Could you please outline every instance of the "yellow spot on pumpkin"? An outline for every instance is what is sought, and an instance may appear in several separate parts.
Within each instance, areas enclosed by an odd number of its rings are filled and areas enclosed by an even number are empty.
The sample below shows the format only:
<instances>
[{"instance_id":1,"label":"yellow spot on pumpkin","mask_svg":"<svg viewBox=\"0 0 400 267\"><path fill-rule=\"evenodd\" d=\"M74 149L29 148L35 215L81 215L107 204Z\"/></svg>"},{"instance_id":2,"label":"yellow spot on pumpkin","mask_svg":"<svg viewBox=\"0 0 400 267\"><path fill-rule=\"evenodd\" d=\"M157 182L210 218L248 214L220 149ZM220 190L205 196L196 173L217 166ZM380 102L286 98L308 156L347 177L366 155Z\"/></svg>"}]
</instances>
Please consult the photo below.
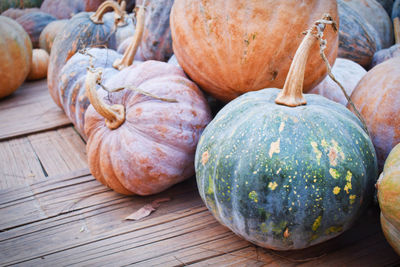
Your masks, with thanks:
<instances>
[{"instance_id":1,"label":"yellow spot on pumpkin","mask_svg":"<svg viewBox=\"0 0 400 267\"><path fill-rule=\"evenodd\" d=\"M331 168L330 167L329 172L334 179L336 179L340 177L340 176L339 172L335 169Z\"/></svg>"},{"instance_id":2,"label":"yellow spot on pumpkin","mask_svg":"<svg viewBox=\"0 0 400 267\"><path fill-rule=\"evenodd\" d=\"M313 231L317 231L317 230L319 227L321 223L322 216L318 216L314 222L312 228Z\"/></svg>"},{"instance_id":3,"label":"yellow spot on pumpkin","mask_svg":"<svg viewBox=\"0 0 400 267\"><path fill-rule=\"evenodd\" d=\"M204 151L206 152L203 152L201 161L203 166L207 163L209 158L209 154L208 151Z\"/></svg>"},{"instance_id":4,"label":"yellow spot on pumpkin","mask_svg":"<svg viewBox=\"0 0 400 267\"><path fill-rule=\"evenodd\" d=\"M337 186L335 188L334 186L333 192L335 195L339 194L341 189Z\"/></svg>"},{"instance_id":5,"label":"yellow spot on pumpkin","mask_svg":"<svg viewBox=\"0 0 400 267\"><path fill-rule=\"evenodd\" d=\"M322 139L321 142L322 147L327 148L329 146L325 139Z\"/></svg>"},{"instance_id":6,"label":"yellow spot on pumpkin","mask_svg":"<svg viewBox=\"0 0 400 267\"><path fill-rule=\"evenodd\" d=\"M266 223L263 222L260 226L260 228L263 233L267 233L268 232L268 228L266 224Z\"/></svg>"},{"instance_id":7,"label":"yellow spot on pumpkin","mask_svg":"<svg viewBox=\"0 0 400 267\"><path fill-rule=\"evenodd\" d=\"M341 226L332 226L325 230L325 234L327 234L328 236L328 234L341 232L343 229L343 227Z\"/></svg>"},{"instance_id":8,"label":"yellow spot on pumpkin","mask_svg":"<svg viewBox=\"0 0 400 267\"><path fill-rule=\"evenodd\" d=\"M351 195L349 196L350 202L350 204L353 204L355 202L356 196L357 195Z\"/></svg>"},{"instance_id":9,"label":"yellow spot on pumpkin","mask_svg":"<svg viewBox=\"0 0 400 267\"><path fill-rule=\"evenodd\" d=\"M278 140L274 142L271 142L271 144L269 152L269 156L272 157L273 153L280 153L280 138L278 138Z\"/></svg>"},{"instance_id":10,"label":"yellow spot on pumpkin","mask_svg":"<svg viewBox=\"0 0 400 267\"><path fill-rule=\"evenodd\" d=\"M290 235L288 228L286 228L283 235L285 237L283 238L288 238Z\"/></svg>"},{"instance_id":11,"label":"yellow spot on pumpkin","mask_svg":"<svg viewBox=\"0 0 400 267\"><path fill-rule=\"evenodd\" d=\"M279 129L279 133L283 131L285 124L285 122L281 122Z\"/></svg>"},{"instance_id":12,"label":"yellow spot on pumpkin","mask_svg":"<svg viewBox=\"0 0 400 267\"><path fill-rule=\"evenodd\" d=\"M276 173L276 174L280 174L278 173L282 170L281 169L280 167Z\"/></svg>"},{"instance_id":13,"label":"yellow spot on pumpkin","mask_svg":"<svg viewBox=\"0 0 400 267\"><path fill-rule=\"evenodd\" d=\"M349 171L347 171L346 180L347 182L344 188L344 190L345 190L347 194L349 194L349 190L353 189L352 188L351 180L352 178L352 173Z\"/></svg>"},{"instance_id":14,"label":"yellow spot on pumpkin","mask_svg":"<svg viewBox=\"0 0 400 267\"><path fill-rule=\"evenodd\" d=\"M249 194L249 198L252 199L256 204L258 201L258 196L257 192L253 191L252 190Z\"/></svg>"},{"instance_id":15,"label":"yellow spot on pumpkin","mask_svg":"<svg viewBox=\"0 0 400 267\"><path fill-rule=\"evenodd\" d=\"M209 176L209 180L207 194L214 194L214 190L212 189L214 189L214 185L213 180L210 174Z\"/></svg>"},{"instance_id":16,"label":"yellow spot on pumpkin","mask_svg":"<svg viewBox=\"0 0 400 267\"><path fill-rule=\"evenodd\" d=\"M314 153L316 153L316 156L318 165L320 165L320 160L322 156L322 152L318 149L318 144L316 142L312 141L311 144L312 148L313 146Z\"/></svg>"},{"instance_id":17,"label":"yellow spot on pumpkin","mask_svg":"<svg viewBox=\"0 0 400 267\"><path fill-rule=\"evenodd\" d=\"M278 185L275 181L273 182L269 182L268 186L271 190L275 190Z\"/></svg>"}]
</instances>

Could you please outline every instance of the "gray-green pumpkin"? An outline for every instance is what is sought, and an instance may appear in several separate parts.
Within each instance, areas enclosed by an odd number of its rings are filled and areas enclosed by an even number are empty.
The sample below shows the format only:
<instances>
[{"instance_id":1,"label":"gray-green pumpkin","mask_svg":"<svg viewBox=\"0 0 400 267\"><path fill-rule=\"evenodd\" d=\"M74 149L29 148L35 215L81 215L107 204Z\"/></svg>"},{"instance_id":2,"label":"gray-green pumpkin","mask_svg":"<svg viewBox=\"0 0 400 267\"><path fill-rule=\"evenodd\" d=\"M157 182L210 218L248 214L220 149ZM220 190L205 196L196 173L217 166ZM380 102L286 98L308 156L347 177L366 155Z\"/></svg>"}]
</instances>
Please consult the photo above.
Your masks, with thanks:
<instances>
[{"instance_id":1,"label":"gray-green pumpkin","mask_svg":"<svg viewBox=\"0 0 400 267\"><path fill-rule=\"evenodd\" d=\"M225 106L205 129L197 147L195 161L196 177L200 194L209 209L218 220L237 234L260 246L280 250L301 249L325 241L338 235L349 228L366 206L372 195L374 183L377 177L377 164L375 151L371 141L358 118L343 106L318 95L302 95L302 79L309 48L316 39L310 30L296 53L283 90L268 89L244 94Z\"/></svg>"}]
</instances>

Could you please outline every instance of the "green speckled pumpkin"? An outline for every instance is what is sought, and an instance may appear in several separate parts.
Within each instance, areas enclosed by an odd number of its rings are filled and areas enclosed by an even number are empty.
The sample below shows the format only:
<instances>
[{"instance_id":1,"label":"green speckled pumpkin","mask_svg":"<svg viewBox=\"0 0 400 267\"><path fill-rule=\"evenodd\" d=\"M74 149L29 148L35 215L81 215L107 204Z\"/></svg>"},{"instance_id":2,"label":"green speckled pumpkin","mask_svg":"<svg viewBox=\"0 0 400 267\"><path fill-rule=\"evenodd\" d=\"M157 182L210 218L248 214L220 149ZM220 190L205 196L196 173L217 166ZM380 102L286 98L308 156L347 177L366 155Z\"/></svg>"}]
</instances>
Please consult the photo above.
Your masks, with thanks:
<instances>
[{"instance_id":1,"label":"green speckled pumpkin","mask_svg":"<svg viewBox=\"0 0 400 267\"><path fill-rule=\"evenodd\" d=\"M201 197L215 217L235 233L256 244L268 248L280 250L300 249L325 241L338 235L349 228L366 206L372 195L374 183L377 177L377 163L374 148L371 141L359 120L343 106L317 95L302 95L302 85L304 74L304 68L310 46L316 41L310 30L297 51L282 91L272 88L246 93L228 104L222 109L204 131L198 145L195 158L196 179Z\"/></svg>"}]
</instances>

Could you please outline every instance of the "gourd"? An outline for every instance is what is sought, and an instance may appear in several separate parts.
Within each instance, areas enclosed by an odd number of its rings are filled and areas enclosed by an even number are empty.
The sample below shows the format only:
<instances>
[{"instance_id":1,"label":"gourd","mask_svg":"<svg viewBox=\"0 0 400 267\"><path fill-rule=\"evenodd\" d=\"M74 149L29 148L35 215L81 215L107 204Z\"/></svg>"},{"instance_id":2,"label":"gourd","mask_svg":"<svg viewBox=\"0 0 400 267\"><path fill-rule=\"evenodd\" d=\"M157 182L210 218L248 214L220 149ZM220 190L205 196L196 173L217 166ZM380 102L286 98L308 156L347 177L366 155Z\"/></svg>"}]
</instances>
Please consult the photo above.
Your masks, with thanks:
<instances>
[{"instance_id":1,"label":"gourd","mask_svg":"<svg viewBox=\"0 0 400 267\"><path fill-rule=\"evenodd\" d=\"M350 60L342 58L337 58L332 68L332 73L335 77L342 85L348 95L352 95L351 94L359 81L367 72L363 67L356 63ZM331 100L346 106L348 101L339 86L328 76L322 81L322 82L312 89L309 93L321 95Z\"/></svg>"},{"instance_id":2,"label":"gourd","mask_svg":"<svg viewBox=\"0 0 400 267\"><path fill-rule=\"evenodd\" d=\"M49 23L42 31L39 37L39 46L40 48L45 50L50 54L53 43L56 36L67 24L68 20L66 19L60 19L62 20L57 20Z\"/></svg>"},{"instance_id":3,"label":"gourd","mask_svg":"<svg viewBox=\"0 0 400 267\"><path fill-rule=\"evenodd\" d=\"M17 8L10 8L1 13L2 16L6 16L13 19L16 19L21 16L28 13L33 12L37 12L41 10L38 8L27 8L23 9Z\"/></svg>"},{"instance_id":4,"label":"gourd","mask_svg":"<svg viewBox=\"0 0 400 267\"><path fill-rule=\"evenodd\" d=\"M302 94L302 85L307 57L316 41L314 27L308 31L296 53L283 89L270 88L244 94L227 104L208 125L201 136L196 152L195 161L196 179L201 198L218 221L240 236L257 245L272 249L281 250L302 249L335 237L349 228L365 208L372 197L373 187L377 177L377 166L374 148L361 122L350 112L344 106L314 94Z\"/></svg>"},{"instance_id":5,"label":"gourd","mask_svg":"<svg viewBox=\"0 0 400 267\"><path fill-rule=\"evenodd\" d=\"M0 59L0 98L7 96L14 92L25 80L29 72L32 59L32 45L29 36L22 27L16 21L4 16L0 16L0 50L2 51L2 55Z\"/></svg>"},{"instance_id":6,"label":"gourd","mask_svg":"<svg viewBox=\"0 0 400 267\"><path fill-rule=\"evenodd\" d=\"M391 151L385 162L383 171L376 185L378 194L377 193L381 213L380 217L381 221L381 226L386 239L396 252L396 253L400 255L400 201L399 193L400 187L400 144L397 144Z\"/></svg>"},{"instance_id":7,"label":"gourd","mask_svg":"<svg viewBox=\"0 0 400 267\"><path fill-rule=\"evenodd\" d=\"M49 57L48 53L46 51L42 49L33 49L32 52L32 62L30 71L27 77L27 80L36 80L46 78L48 65Z\"/></svg>"},{"instance_id":8,"label":"gourd","mask_svg":"<svg viewBox=\"0 0 400 267\"><path fill-rule=\"evenodd\" d=\"M39 38L42 31L48 24L54 21L56 21L56 18L49 14L42 12L32 12L21 16L15 20L24 28L24 29L28 34L30 37L33 47L34 48L39 48Z\"/></svg>"},{"instance_id":9,"label":"gourd","mask_svg":"<svg viewBox=\"0 0 400 267\"><path fill-rule=\"evenodd\" d=\"M113 37L115 32L113 29L114 21L107 20L103 20L103 16L106 11L111 8L113 9L116 15L116 21L120 20L125 16L117 2L112 1L105 1L95 13L89 12L83 12L70 19L67 25L56 37L51 50L47 76L48 80L48 87L51 96L57 105L61 107L60 90L58 86L60 79L60 70L71 57L78 51L87 47L96 46L106 46L113 47L114 39Z\"/></svg>"},{"instance_id":10,"label":"gourd","mask_svg":"<svg viewBox=\"0 0 400 267\"><path fill-rule=\"evenodd\" d=\"M3 0L1 1L0 2L0 13L10 8L21 8L19 9L27 8L40 7L41 3L42 5L43 0Z\"/></svg>"},{"instance_id":11,"label":"gourd","mask_svg":"<svg viewBox=\"0 0 400 267\"><path fill-rule=\"evenodd\" d=\"M400 68L400 57L395 57L377 65L369 71L360 81L351 95L351 99L364 118L369 130L377 155L380 169L382 168L387 156L393 147L400 142L400 78L399 72Z\"/></svg>"},{"instance_id":12,"label":"gourd","mask_svg":"<svg viewBox=\"0 0 400 267\"><path fill-rule=\"evenodd\" d=\"M282 88L295 52L302 39L301 31L307 28L325 13L329 13L337 21L337 1L323 0L318 1L314 0L302 2L300 6L296 0L280 1L273 0L257 1L234 0L220 1L175 0L172 8L170 22L174 53L184 72L205 91L220 100L229 101L246 92L269 87ZM319 55L319 47L315 45L309 58L304 83L304 90L309 91L321 81L326 76L326 68ZM328 43L332 45L327 48L326 53L330 63L333 64L337 54L337 48L338 36L330 29L325 33Z\"/></svg>"},{"instance_id":13,"label":"gourd","mask_svg":"<svg viewBox=\"0 0 400 267\"><path fill-rule=\"evenodd\" d=\"M68 19L72 17L72 16L81 12L85 12L96 11L98 8L105 0L44 0L40 8L44 12L48 13L54 16L59 19Z\"/></svg>"}]
</instances>

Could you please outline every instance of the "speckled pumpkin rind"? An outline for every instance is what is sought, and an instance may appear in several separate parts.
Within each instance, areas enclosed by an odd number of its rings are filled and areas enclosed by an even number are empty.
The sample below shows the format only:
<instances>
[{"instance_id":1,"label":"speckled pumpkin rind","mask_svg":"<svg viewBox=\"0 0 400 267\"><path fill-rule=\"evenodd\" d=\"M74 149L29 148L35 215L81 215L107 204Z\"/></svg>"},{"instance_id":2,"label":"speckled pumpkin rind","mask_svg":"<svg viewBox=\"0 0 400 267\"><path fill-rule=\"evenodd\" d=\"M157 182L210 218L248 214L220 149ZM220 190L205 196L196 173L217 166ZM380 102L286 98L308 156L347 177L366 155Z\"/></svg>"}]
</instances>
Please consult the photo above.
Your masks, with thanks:
<instances>
[{"instance_id":1,"label":"speckled pumpkin rind","mask_svg":"<svg viewBox=\"0 0 400 267\"><path fill-rule=\"evenodd\" d=\"M279 89L266 89L261 91L247 93L226 105L206 128L202 135L196 151L195 164L198 187L201 197L215 217L235 233L256 244L268 248L280 250L301 249L335 237L350 227L370 200L377 175L377 166L375 152L372 144L357 118L343 106L316 95L305 95L308 105L293 108L274 104Z\"/></svg>"},{"instance_id":2,"label":"speckled pumpkin rind","mask_svg":"<svg viewBox=\"0 0 400 267\"><path fill-rule=\"evenodd\" d=\"M381 209L381 226L386 238L395 251L400 255L400 193L399 195L400 187L400 144L394 147L386 160L383 172L377 184L379 205Z\"/></svg>"},{"instance_id":3,"label":"speckled pumpkin rind","mask_svg":"<svg viewBox=\"0 0 400 267\"><path fill-rule=\"evenodd\" d=\"M330 14L335 21L339 23L336 1L324 0L303 1L301 5L295 0L278 1L273 0L253 1L221 1L175 0L171 13L171 29L174 53L180 65L189 76L193 80L203 89L215 98L227 102L244 93L270 87L282 88L295 52L303 37L302 33L326 13ZM304 92L309 91L321 81L326 75L326 68L319 53L319 47L317 42L313 47L308 60L304 82ZM328 26L323 36L327 41L327 48L325 52L331 66L336 58L338 46L338 35Z\"/></svg>"}]
</instances>

